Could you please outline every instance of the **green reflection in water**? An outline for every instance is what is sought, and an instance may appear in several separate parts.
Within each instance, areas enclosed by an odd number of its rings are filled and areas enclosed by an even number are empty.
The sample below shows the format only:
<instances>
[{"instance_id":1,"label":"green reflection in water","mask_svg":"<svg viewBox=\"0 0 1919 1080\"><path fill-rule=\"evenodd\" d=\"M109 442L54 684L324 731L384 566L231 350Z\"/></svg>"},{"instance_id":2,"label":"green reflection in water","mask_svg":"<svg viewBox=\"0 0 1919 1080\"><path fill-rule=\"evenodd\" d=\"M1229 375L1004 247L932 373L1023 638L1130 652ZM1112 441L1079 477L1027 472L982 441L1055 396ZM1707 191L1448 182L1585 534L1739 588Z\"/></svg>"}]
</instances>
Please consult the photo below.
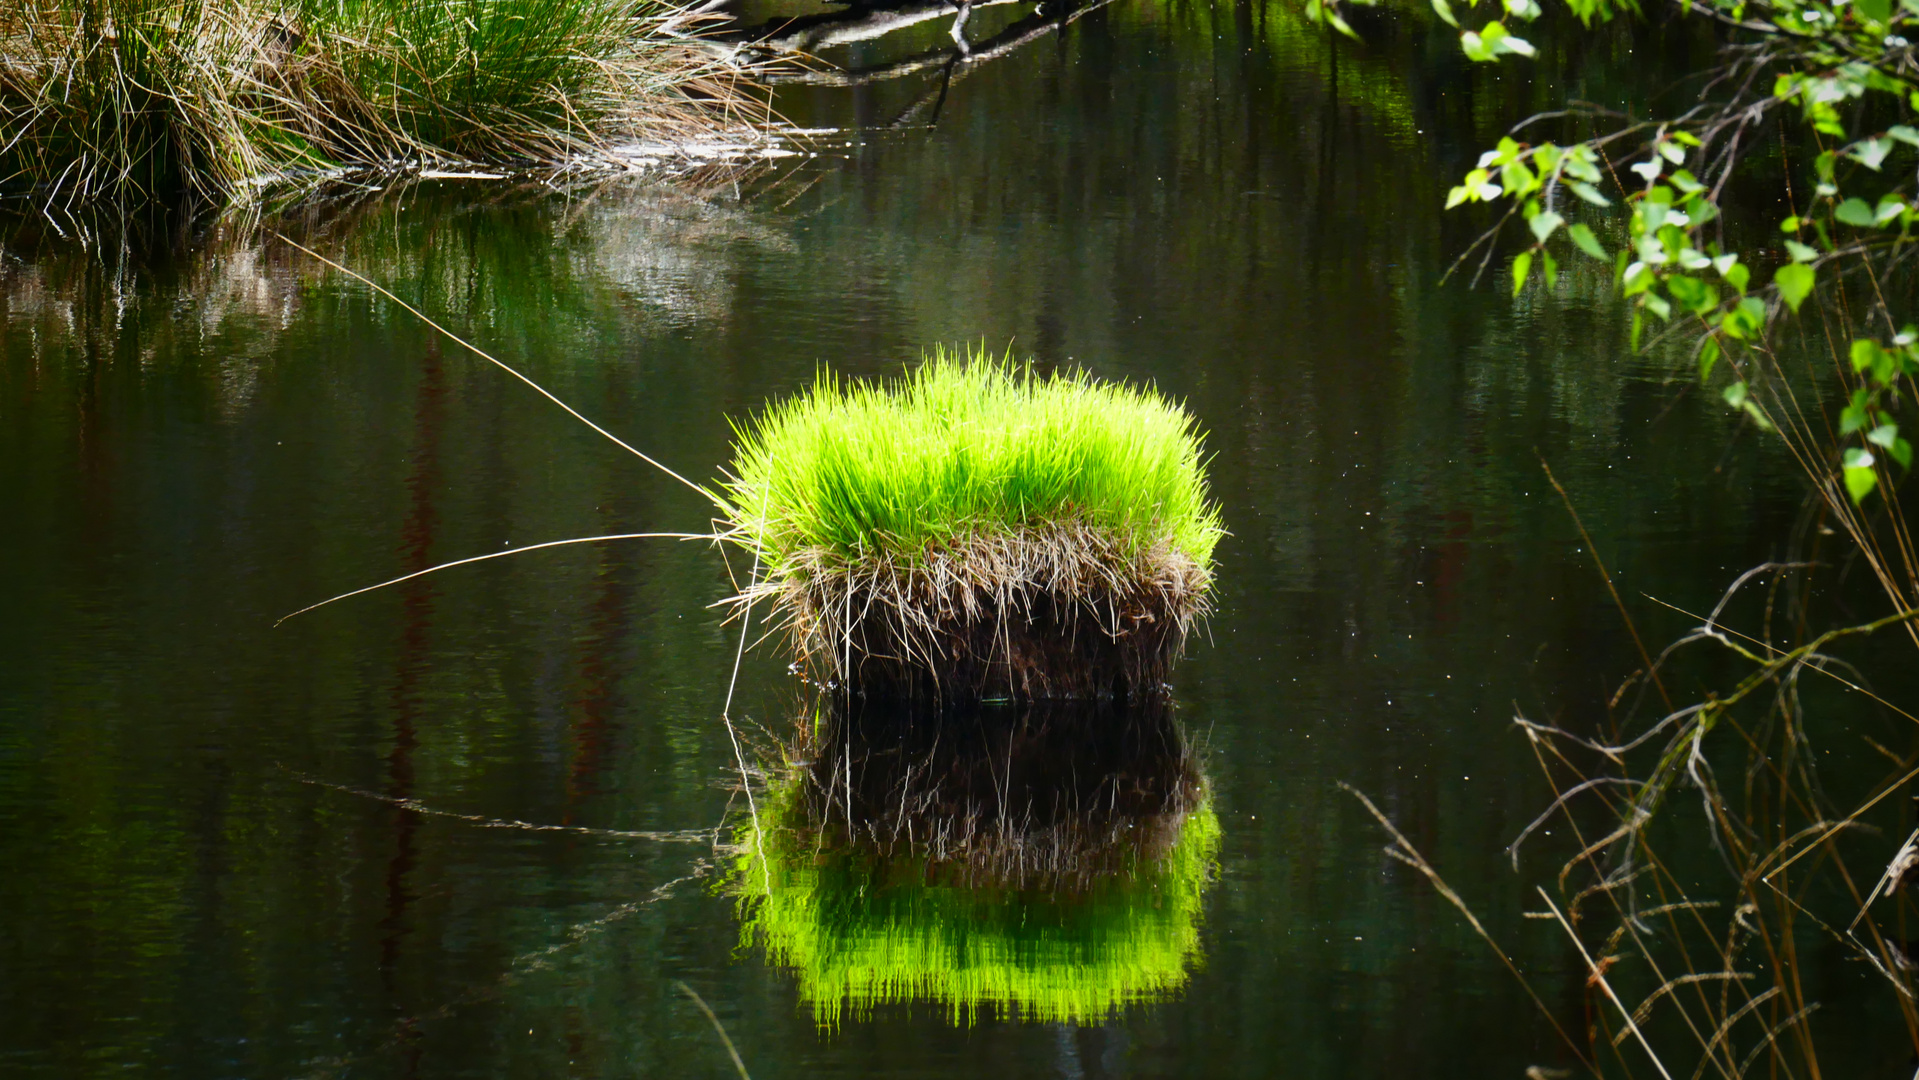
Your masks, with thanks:
<instances>
[{"instance_id":1,"label":"green reflection in water","mask_svg":"<svg viewBox=\"0 0 1919 1080\"><path fill-rule=\"evenodd\" d=\"M801 994L822 1026L835 1027L847 1015L864 1020L880 1005L925 1002L944 1006L955 1025L972 1025L982 1008L1031 1021L1098 1023L1126 1004L1164 1000L1180 988L1199 959L1199 919L1205 891L1214 877L1221 829L1209 801L1158 826L1177 832L1162 856L1136 855L1130 873L1114 874L1080 888L970 887L948 868L925 858L886 861L841 847L814 846L811 830L791 828L796 784L787 786L762 811L762 828L743 827L730 881L741 895L743 944L763 946L770 961L797 972Z\"/></svg>"}]
</instances>

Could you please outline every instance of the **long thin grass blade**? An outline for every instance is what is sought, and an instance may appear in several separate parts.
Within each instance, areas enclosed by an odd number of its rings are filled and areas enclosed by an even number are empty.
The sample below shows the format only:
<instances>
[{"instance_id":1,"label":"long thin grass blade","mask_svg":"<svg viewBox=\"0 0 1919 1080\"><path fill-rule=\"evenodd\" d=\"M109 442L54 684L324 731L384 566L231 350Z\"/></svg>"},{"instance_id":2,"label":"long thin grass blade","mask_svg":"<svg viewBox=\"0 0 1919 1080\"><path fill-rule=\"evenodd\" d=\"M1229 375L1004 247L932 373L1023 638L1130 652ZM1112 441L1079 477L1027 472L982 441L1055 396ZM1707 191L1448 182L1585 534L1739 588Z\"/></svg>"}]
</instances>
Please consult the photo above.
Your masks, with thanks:
<instances>
[{"instance_id":1,"label":"long thin grass blade","mask_svg":"<svg viewBox=\"0 0 1919 1080\"><path fill-rule=\"evenodd\" d=\"M637 539L667 539L716 541L725 539L724 534L701 534L650 532L600 535L551 541L461 559L441 564L335 596L292 612L282 617L273 624L275 628L290 619L336 602L397 584L446 569L543 549L573 545Z\"/></svg>"},{"instance_id":2,"label":"long thin grass blade","mask_svg":"<svg viewBox=\"0 0 1919 1080\"><path fill-rule=\"evenodd\" d=\"M527 385L588 427L706 499L716 501L711 493L613 434L592 421L524 374L450 331L387 289L355 271L276 232L277 238L321 262L361 282L401 307L450 340L500 368Z\"/></svg>"},{"instance_id":3,"label":"long thin grass blade","mask_svg":"<svg viewBox=\"0 0 1919 1080\"><path fill-rule=\"evenodd\" d=\"M724 1044L738 1073L742 1080L751 1080L750 1076L741 1056L717 1016L696 991L683 981L676 980L675 985L688 997L693 1001L710 1022Z\"/></svg>"}]
</instances>

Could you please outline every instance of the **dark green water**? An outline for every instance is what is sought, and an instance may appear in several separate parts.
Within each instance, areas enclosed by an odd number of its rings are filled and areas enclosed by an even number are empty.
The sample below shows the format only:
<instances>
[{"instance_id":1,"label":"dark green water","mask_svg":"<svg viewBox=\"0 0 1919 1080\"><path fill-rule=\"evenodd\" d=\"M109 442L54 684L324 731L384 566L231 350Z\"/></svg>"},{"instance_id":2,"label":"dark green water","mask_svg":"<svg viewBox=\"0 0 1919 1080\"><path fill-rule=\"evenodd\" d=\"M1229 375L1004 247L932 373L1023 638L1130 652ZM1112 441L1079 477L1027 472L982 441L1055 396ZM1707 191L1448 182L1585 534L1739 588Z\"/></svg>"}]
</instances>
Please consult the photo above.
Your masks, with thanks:
<instances>
[{"instance_id":1,"label":"dark green water","mask_svg":"<svg viewBox=\"0 0 1919 1080\"><path fill-rule=\"evenodd\" d=\"M300 215L276 226L385 283L643 449L702 481L727 460L729 421L805 383L822 364L853 375L893 372L931 342L970 339L1110 377L1153 380L1200 416L1231 537L1220 547L1221 608L1174 677L1179 723L1197 751L1219 833L1184 985L1086 1026L897 1006L821 1031L792 974L747 946L711 840L741 807L722 709L738 639L713 605L730 593L727 568L708 546L652 541L544 552L451 571L273 626L279 616L326 596L445 560L571 535L705 528L708 506L367 290L237 223L204 233L184 255L96 260L27 223L0 254L0 886L0 1075L27 1077L731 1076L726 1052L678 980L710 1002L754 1076L1515 1076L1568 1057L1489 952L1417 875L1380 855L1383 836L1336 780L1365 789L1452 880L1568 1017L1584 1008L1583 974L1549 924L1520 919L1539 871L1515 876L1500 851L1547 800L1512 711L1590 725L1637 658L1539 459L1565 482L1652 641L1689 625L1642 594L1700 611L1739 570L1778 552L1799 505L1782 467L1662 362L1630 356L1605 280L1580 267L1552 297L1437 281L1476 223L1441 218L1444 189L1505 124L1570 86L1600 98L1690 54L1690 38L1616 39L1586 55L1547 50L1540 85L1467 67L1424 15L1366 20L1367 47L1333 46L1278 8L1118 2L940 84L940 70L858 88L787 87L778 105L797 124L841 129L807 157L697 191L628 181L572 191L432 182ZM762 750L790 732L797 686L770 644L749 653L733 706ZM832 56L866 66L946 44L936 21ZM1808 968L1842 998L1863 974L1837 962ZM1017 22L1022 10L974 16L982 40ZM1903 1059L1864 1036L1849 1043L1874 1067ZM486 826L487 820L578 826L574 832Z\"/></svg>"}]
</instances>

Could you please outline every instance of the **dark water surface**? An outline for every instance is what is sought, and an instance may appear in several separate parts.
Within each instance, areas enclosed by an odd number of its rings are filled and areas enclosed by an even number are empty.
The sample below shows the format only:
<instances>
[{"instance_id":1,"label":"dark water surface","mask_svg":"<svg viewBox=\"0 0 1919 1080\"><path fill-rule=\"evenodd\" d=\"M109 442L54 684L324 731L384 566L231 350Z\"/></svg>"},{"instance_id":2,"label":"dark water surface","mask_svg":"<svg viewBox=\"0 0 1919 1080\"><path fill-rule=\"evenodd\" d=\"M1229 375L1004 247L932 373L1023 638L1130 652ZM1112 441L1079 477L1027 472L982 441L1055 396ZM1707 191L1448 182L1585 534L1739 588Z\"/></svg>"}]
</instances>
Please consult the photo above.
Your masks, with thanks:
<instances>
[{"instance_id":1,"label":"dark water surface","mask_svg":"<svg viewBox=\"0 0 1919 1080\"><path fill-rule=\"evenodd\" d=\"M1368 19L1365 46L1333 45L1280 8L1119 0L991 60L851 87L786 86L781 112L820 135L816 153L699 190L625 182L573 190L431 182L301 215L277 227L382 281L676 470L710 481L728 457L729 421L831 369L891 373L936 341L973 340L1108 377L1153 380L1201 418L1230 535L1219 550L1221 608L1174 677L1178 713L1218 826L1178 984L1088 1024L893 1004L822 1030L796 976L743 941L720 825L739 821L734 749L720 720L738 639L713 605L732 591L723 559L706 544L644 541L543 552L462 568L273 624L311 601L434 563L570 535L706 528L710 507L369 291L236 221L172 259L93 259L28 225L0 253L0 1075L225 1077L730 1076L734 1066L681 981L712 1005L754 1076L1511 1076L1569 1058L1491 954L1415 873L1381 856L1382 834L1336 780L1366 790L1476 906L1558 1009L1580 1016L1584 976L1550 924L1520 918L1531 894L1501 850L1548 799L1512 711L1590 725L1637 656L1539 459L1553 464L1653 641L1689 624L1641 594L1700 611L1739 570L1776 552L1799 497L1721 408L1683 390L1683 368L1629 354L1603 269L1573 267L1552 296L1437 281L1476 223L1441 218L1445 188L1504 124L1569 87L1599 99L1696 46L1653 37L1540 60L1556 90L1467 65L1424 15ZM770 643L748 653L733 708L761 752L793 731L796 683ZM951 45L936 21L829 55L868 69ZM1022 6L976 12L976 37L1024 33ZM1849 966L1810 966L1837 994L1862 977Z\"/></svg>"}]
</instances>

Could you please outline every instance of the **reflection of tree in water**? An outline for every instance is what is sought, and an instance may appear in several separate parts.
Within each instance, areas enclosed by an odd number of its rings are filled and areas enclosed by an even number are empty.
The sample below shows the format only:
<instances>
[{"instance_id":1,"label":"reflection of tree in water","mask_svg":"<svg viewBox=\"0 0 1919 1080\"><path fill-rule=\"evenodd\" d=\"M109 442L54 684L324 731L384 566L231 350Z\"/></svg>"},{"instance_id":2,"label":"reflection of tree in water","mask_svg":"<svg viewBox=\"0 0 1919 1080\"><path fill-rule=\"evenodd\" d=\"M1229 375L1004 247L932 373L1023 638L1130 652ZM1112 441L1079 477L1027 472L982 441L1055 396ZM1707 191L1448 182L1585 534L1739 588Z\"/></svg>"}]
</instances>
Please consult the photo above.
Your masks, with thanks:
<instances>
[{"instance_id":1,"label":"reflection of tree in water","mask_svg":"<svg viewBox=\"0 0 1919 1080\"><path fill-rule=\"evenodd\" d=\"M1183 985L1197 952L1199 907L1211 876L1219 829L1183 735L1164 702L1127 708L1051 704L931 714L874 708L819 714L790 750L792 762L761 808L760 832L746 827L732 882L742 897L746 939L764 945L772 962L795 969L803 996L824 1025L892 1003L930 1002L946 1008L956 1023L969 1023L983 1010L1027 1020L1099 1023L1124 1004L1164 999Z\"/></svg>"}]
</instances>

